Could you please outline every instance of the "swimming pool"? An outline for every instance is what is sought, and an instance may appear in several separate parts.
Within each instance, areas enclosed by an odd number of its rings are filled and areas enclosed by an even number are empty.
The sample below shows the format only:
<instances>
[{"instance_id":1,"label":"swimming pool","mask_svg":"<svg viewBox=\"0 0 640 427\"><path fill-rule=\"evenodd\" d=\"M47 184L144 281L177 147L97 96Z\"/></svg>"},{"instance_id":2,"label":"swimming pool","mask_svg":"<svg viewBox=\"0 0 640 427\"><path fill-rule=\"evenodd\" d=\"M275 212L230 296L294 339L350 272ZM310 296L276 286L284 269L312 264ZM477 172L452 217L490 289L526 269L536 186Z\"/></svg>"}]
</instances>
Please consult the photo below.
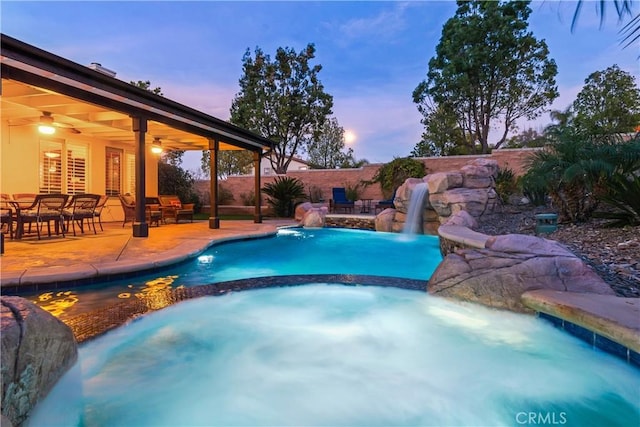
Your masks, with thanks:
<instances>
[{"instance_id":1,"label":"swimming pool","mask_svg":"<svg viewBox=\"0 0 640 427\"><path fill-rule=\"evenodd\" d=\"M134 278L21 295L60 318L65 318L129 299L142 298L171 289L195 286L241 279L281 276L324 274L380 276L424 280L426 290L426 282L442 259L439 249L439 239L435 236L418 235L411 236L402 234L331 228L316 229L284 228L272 237L249 239L217 244L190 261Z\"/></svg>"},{"instance_id":2,"label":"swimming pool","mask_svg":"<svg viewBox=\"0 0 640 427\"><path fill-rule=\"evenodd\" d=\"M32 417L29 425L172 426L181 425L264 426L442 426L555 424L573 426L637 426L640 371L620 360L600 351L536 318L432 297L425 293L393 288L311 284L305 286L261 289L189 300L144 317L80 346L80 363L60 381Z\"/></svg>"}]
</instances>

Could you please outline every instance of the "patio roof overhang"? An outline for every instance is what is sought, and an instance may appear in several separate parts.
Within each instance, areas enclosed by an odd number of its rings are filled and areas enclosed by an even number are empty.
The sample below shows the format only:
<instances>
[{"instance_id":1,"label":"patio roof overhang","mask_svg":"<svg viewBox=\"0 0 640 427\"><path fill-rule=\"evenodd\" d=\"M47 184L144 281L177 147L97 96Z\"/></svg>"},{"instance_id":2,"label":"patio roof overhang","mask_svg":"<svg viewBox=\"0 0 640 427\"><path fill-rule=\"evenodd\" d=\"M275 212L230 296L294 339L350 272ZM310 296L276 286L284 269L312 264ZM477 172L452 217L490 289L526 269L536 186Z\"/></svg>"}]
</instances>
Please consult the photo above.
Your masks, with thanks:
<instances>
[{"instance_id":1,"label":"patio roof overhang","mask_svg":"<svg viewBox=\"0 0 640 427\"><path fill-rule=\"evenodd\" d=\"M0 34L2 87L0 100L2 120L8 122L10 126L36 126L44 112L50 112L61 130L116 143L136 145L132 126L132 117L147 119L145 142L150 144L154 138L160 138L164 149L183 150L207 150L211 148L210 141L216 141L220 150L249 150L260 154L273 148L273 142L256 134L217 118L105 74L20 41L4 34Z\"/></svg>"}]
</instances>

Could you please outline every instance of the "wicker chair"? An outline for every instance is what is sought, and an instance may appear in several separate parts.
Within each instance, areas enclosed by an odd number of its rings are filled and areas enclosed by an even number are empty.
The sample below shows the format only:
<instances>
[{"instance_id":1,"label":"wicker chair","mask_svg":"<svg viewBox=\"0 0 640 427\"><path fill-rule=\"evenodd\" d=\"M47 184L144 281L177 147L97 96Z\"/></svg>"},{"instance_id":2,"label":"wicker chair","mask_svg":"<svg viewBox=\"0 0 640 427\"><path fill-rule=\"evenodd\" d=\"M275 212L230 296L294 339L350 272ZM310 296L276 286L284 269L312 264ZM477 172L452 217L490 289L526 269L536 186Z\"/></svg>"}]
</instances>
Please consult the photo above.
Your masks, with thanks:
<instances>
[{"instance_id":1,"label":"wicker chair","mask_svg":"<svg viewBox=\"0 0 640 427\"><path fill-rule=\"evenodd\" d=\"M127 222L133 222L135 219L135 200L133 196L127 194L125 195L120 195L118 196L122 206L124 213L124 218L122 226L123 228Z\"/></svg>"},{"instance_id":2,"label":"wicker chair","mask_svg":"<svg viewBox=\"0 0 640 427\"><path fill-rule=\"evenodd\" d=\"M190 220L193 223L194 208L194 204L183 204L177 195L159 195L158 198L163 212L164 218L173 218L177 224L180 219Z\"/></svg>"}]
</instances>

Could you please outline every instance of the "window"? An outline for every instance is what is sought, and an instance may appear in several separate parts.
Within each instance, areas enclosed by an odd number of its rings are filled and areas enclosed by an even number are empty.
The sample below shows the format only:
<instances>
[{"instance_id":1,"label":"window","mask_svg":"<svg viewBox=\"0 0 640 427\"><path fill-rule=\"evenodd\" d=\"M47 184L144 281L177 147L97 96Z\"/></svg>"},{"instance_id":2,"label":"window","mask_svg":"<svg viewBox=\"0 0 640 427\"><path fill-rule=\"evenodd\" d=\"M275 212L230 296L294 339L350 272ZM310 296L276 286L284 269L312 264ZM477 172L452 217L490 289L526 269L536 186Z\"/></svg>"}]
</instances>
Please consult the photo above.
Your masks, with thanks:
<instances>
[{"instance_id":1,"label":"window","mask_svg":"<svg viewBox=\"0 0 640 427\"><path fill-rule=\"evenodd\" d=\"M125 155L126 163L126 177L124 189L125 193L135 194L136 177L135 174L135 155L128 153Z\"/></svg>"},{"instance_id":2,"label":"window","mask_svg":"<svg viewBox=\"0 0 640 427\"><path fill-rule=\"evenodd\" d=\"M49 140L41 140L40 145L39 185L39 193L62 193L62 171L63 167L62 163L63 159L62 154L62 143Z\"/></svg>"},{"instance_id":3,"label":"window","mask_svg":"<svg viewBox=\"0 0 640 427\"><path fill-rule=\"evenodd\" d=\"M86 193L88 184L87 173L88 145L78 144L66 144L64 140L49 139L40 141L39 187L39 192L49 194L55 193L78 194Z\"/></svg>"},{"instance_id":4,"label":"window","mask_svg":"<svg viewBox=\"0 0 640 427\"><path fill-rule=\"evenodd\" d=\"M105 182L106 182L105 194L109 196L113 196L121 194L121 180L122 170L121 170L123 150L107 147L106 150L106 178Z\"/></svg>"},{"instance_id":5,"label":"window","mask_svg":"<svg viewBox=\"0 0 640 427\"><path fill-rule=\"evenodd\" d=\"M69 194L84 194L87 190L87 167L88 147L80 145L67 144L67 188L66 192Z\"/></svg>"}]
</instances>

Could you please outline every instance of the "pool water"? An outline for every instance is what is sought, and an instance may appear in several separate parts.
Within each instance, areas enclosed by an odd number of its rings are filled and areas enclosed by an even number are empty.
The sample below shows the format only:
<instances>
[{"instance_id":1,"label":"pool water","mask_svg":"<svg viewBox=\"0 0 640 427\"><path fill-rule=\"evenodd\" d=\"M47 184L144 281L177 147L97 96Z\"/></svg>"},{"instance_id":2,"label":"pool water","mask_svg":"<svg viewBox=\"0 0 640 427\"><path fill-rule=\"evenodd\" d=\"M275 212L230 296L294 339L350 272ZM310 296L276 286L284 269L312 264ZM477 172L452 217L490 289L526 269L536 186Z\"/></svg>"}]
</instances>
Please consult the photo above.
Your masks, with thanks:
<instances>
[{"instance_id":1,"label":"pool water","mask_svg":"<svg viewBox=\"0 0 640 427\"><path fill-rule=\"evenodd\" d=\"M320 229L287 228L280 230L275 236L222 243L213 246L192 260L167 269L131 279L105 282L101 284L20 295L38 304L44 309L61 318L75 315L128 299L164 291L168 288L186 287L242 279L284 275L313 274L342 274L388 276L415 279L428 280L442 259L439 249L439 239L434 236L411 236L400 234L357 230L324 228Z\"/></svg>"},{"instance_id":2,"label":"pool water","mask_svg":"<svg viewBox=\"0 0 640 427\"><path fill-rule=\"evenodd\" d=\"M302 286L261 289L190 300L143 317L80 346L80 363L58 383L30 420L30 426L178 426L475 426L550 424L573 426L622 426L639 425L640 371L616 358L601 352L536 318L433 297L425 293L394 288L312 284Z\"/></svg>"}]
</instances>

